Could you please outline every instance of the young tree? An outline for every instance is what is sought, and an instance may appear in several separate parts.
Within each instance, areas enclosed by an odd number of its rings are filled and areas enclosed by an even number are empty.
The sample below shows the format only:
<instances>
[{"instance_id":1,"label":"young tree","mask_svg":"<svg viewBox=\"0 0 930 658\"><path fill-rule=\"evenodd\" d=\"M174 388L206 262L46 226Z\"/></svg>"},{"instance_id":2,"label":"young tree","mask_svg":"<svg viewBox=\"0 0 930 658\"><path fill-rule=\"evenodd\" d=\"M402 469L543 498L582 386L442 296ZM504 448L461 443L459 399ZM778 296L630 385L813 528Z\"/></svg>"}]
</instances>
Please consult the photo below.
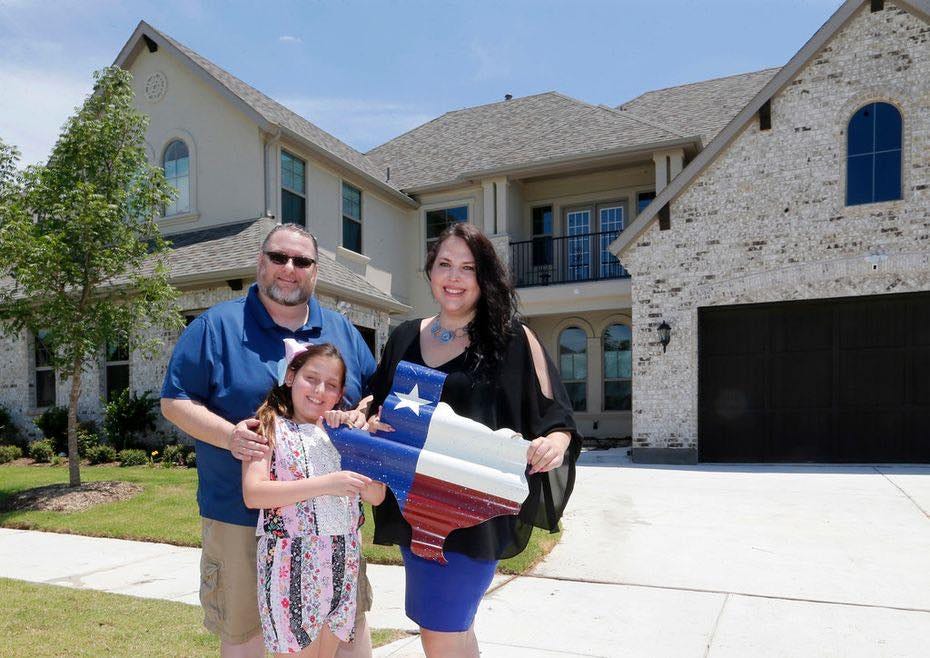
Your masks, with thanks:
<instances>
[{"instance_id":1,"label":"young tree","mask_svg":"<svg viewBox=\"0 0 930 658\"><path fill-rule=\"evenodd\" d=\"M130 74L116 66L96 72L94 90L65 126L46 165L29 167L23 173L15 173L16 149L0 144L0 276L7 280L0 282L0 323L7 332L44 331L53 366L70 380L68 427L69 474L71 487L81 484L77 446L77 408L84 369L97 360L102 346L119 340L144 353L156 349L158 340L141 338L151 327L180 328L183 324L175 304L177 292L169 283L165 259L169 248L160 235L155 219L174 194L160 170L148 163L144 146L147 118L134 109Z\"/></svg>"}]
</instances>

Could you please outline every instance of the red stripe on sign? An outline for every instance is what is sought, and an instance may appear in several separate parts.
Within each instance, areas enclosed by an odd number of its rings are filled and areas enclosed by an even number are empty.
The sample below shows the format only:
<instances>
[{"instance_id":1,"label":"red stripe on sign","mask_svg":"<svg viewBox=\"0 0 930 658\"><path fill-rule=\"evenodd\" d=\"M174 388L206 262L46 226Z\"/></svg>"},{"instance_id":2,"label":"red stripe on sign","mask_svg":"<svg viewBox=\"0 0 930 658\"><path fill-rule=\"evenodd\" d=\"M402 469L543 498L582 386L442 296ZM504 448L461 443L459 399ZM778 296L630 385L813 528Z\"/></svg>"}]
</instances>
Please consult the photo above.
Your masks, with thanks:
<instances>
[{"instance_id":1,"label":"red stripe on sign","mask_svg":"<svg viewBox=\"0 0 930 658\"><path fill-rule=\"evenodd\" d=\"M446 481L417 473L410 488L402 514L412 528L411 550L416 555L446 564L441 547L451 530L473 526L498 516L518 514L522 505L509 500Z\"/></svg>"}]
</instances>

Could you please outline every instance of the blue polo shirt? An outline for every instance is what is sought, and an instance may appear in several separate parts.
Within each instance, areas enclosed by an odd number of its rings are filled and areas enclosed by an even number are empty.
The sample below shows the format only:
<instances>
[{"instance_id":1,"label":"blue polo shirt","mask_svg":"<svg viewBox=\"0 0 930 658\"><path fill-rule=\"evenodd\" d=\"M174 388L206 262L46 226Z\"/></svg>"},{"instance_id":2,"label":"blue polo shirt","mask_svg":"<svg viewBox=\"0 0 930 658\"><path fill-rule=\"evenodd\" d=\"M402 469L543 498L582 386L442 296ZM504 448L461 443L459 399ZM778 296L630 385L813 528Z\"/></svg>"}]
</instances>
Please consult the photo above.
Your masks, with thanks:
<instances>
[{"instance_id":1,"label":"blue polo shirt","mask_svg":"<svg viewBox=\"0 0 930 658\"><path fill-rule=\"evenodd\" d=\"M276 325L264 306L253 283L246 297L216 305L195 319L181 335L170 360L161 393L162 397L194 400L233 424L253 416L284 368L284 338L318 343L329 342L336 346L346 363L345 399L351 405L356 405L376 365L373 356L359 333L343 315L320 307L315 297L310 299L308 322L295 331ZM246 508L243 502L241 484L241 464L229 451L197 440L198 500L201 516L233 524L253 526L257 523L257 511Z\"/></svg>"}]
</instances>

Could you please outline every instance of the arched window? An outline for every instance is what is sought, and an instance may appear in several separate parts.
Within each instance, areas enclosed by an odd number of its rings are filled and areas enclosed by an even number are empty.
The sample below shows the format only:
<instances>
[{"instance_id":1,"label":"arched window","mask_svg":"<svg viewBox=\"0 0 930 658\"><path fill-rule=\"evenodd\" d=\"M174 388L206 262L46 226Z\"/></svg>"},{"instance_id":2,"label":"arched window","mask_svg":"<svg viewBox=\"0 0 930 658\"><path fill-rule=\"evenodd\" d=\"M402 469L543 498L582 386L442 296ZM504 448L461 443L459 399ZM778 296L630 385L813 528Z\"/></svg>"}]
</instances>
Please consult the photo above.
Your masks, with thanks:
<instances>
[{"instance_id":1,"label":"arched window","mask_svg":"<svg viewBox=\"0 0 930 658\"><path fill-rule=\"evenodd\" d=\"M628 326L621 324L615 324L608 327L603 336L604 372L604 403L603 410L608 411L626 411L631 409L631 372L632 366L631 331Z\"/></svg>"},{"instance_id":2,"label":"arched window","mask_svg":"<svg viewBox=\"0 0 930 658\"><path fill-rule=\"evenodd\" d=\"M559 337L559 358L561 377L572 403L573 411L587 411L587 336L582 329L575 327L570 327L562 331Z\"/></svg>"},{"instance_id":3,"label":"arched window","mask_svg":"<svg viewBox=\"0 0 930 658\"><path fill-rule=\"evenodd\" d=\"M892 104L877 102L862 106L850 119L847 132L847 182L846 205L853 205L902 199L902 119L899 111Z\"/></svg>"},{"instance_id":4,"label":"arched window","mask_svg":"<svg viewBox=\"0 0 930 658\"><path fill-rule=\"evenodd\" d=\"M170 142L164 153L164 172L167 183L177 190L177 195L174 201L168 204L165 209L165 217L190 211L190 160L188 147L181 139Z\"/></svg>"}]
</instances>

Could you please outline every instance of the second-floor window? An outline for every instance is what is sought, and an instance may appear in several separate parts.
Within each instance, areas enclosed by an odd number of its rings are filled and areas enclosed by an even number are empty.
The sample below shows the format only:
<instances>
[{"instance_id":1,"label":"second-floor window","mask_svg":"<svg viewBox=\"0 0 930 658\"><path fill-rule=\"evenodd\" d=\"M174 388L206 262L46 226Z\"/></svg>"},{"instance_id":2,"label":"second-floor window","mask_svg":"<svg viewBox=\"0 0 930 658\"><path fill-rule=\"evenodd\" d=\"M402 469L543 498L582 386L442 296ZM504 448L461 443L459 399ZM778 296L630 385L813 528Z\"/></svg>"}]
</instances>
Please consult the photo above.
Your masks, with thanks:
<instances>
[{"instance_id":1,"label":"second-floor window","mask_svg":"<svg viewBox=\"0 0 930 658\"><path fill-rule=\"evenodd\" d=\"M302 226L306 225L306 166L304 161L283 150L281 154L281 223L294 223Z\"/></svg>"},{"instance_id":2,"label":"second-floor window","mask_svg":"<svg viewBox=\"0 0 930 658\"><path fill-rule=\"evenodd\" d=\"M51 354L47 339L47 332L39 331L35 337L34 346L34 362L36 407L42 408L56 405L56 396L55 373L51 363Z\"/></svg>"},{"instance_id":3,"label":"second-floor window","mask_svg":"<svg viewBox=\"0 0 930 658\"><path fill-rule=\"evenodd\" d=\"M342 201L343 231L342 246L355 252L362 253L362 221L361 190L343 182L342 187Z\"/></svg>"},{"instance_id":4,"label":"second-floor window","mask_svg":"<svg viewBox=\"0 0 930 658\"><path fill-rule=\"evenodd\" d=\"M621 265L608 248L610 244L625 227L625 201L615 201L566 209L564 222L567 239L567 278L571 281L582 281L620 277L623 273Z\"/></svg>"},{"instance_id":5,"label":"second-floor window","mask_svg":"<svg viewBox=\"0 0 930 658\"><path fill-rule=\"evenodd\" d=\"M445 229L453 223L468 221L468 210L467 206L457 206L448 208L426 211L426 245L427 251Z\"/></svg>"},{"instance_id":6,"label":"second-floor window","mask_svg":"<svg viewBox=\"0 0 930 658\"><path fill-rule=\"evenodd\" d=\"M854 205L902 199L902 120L900 112L892 104L876 102L859 108L849 121L847 137L847 182L846 205Z\"/></svg>"},{"instance_id":7,"label":"second-floor window","mask_svg":"<svg viewBox=\"0 0 930 658\"><path fill-rule=\"evenodd\" d=\"M552 240L553 229L552 222L552 206L543 206L532 208L532 263L533 267L551 266L553 261Z\"/></svg>"},{"instance_id":8,"label":"second-floor window","mask_svg":"<svg viewBox=\"0 0 930 658\"><path fill-rule=\"evenodd\" d=\"M184 213L190 211L190 159L188 146L181 140L174 140L167 147L164 154L163 165L165 178L169 185L176 190L176 198L165 207L165 216L169 216Z\"/></svg>"}]
</instances>

